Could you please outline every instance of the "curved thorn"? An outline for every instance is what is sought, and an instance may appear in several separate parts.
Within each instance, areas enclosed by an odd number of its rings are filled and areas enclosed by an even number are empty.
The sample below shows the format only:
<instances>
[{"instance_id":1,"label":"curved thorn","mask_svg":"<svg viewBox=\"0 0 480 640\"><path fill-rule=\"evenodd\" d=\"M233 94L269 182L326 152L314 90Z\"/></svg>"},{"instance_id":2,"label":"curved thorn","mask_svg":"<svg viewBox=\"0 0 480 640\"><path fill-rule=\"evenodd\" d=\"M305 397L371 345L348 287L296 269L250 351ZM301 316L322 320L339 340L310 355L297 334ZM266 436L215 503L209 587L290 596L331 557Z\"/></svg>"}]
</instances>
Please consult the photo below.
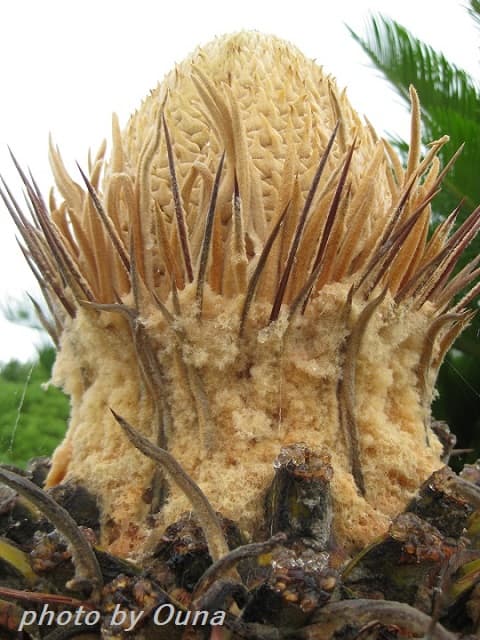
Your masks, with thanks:
<instances>
[{"instance_id":1,"label":"curved thorn","mask_svg":"<svg viewBox=\"0 0 480 640\"><path fill-rule=\"evenodd\" d=\"M115 419L133 445L145 455L160 464L179 488L190 501L205 535L210 555L215 562L228 553L228 547L217 516L207 498L196 483L192 480L173 456L168 452L155 445L142 435L112 409L110 409Z\"/></svg>"},{"instance_id":2,"label":"curved thorn","mask_svg":"<svg viewBox=\"0 0 480 640\"><path fill-rule=\"evenodd\" d=\"M76 163L94 205L94 209L98 214L105 227L108 234L118 254L126 272L128 275L130 268L130 266L127 254L122 242L103 207L99 197L94 187L83 171L80 165Z\"/></svg>"},{"instance_id":3,"label":"curved thorn","mask_svg":"<svg viewBox=\"0 0 480 640\"><path fill-rule=\"evenodd\" d=\"M260 277L273 244L283 224L290 205L290 201L284 209L281 215L274 226L265 243L254 271L249 280L247 291L241 314L239 334L240 338L243 334L244 328L248 313L251 306Z\"/></svg>"},{"instance_id":4,"label":"curved thorn","mask_svg":"<svg viewBox=\"0 0 480 640\"><path fill-rule=\"evenodd\" d=\"M209 589L214 582L224 575L237 563L247 558L256 557L264 554L270 551L287 540L287 534L280 532L263 542L247 544L239 547L231 551L209 567L203 574L195 586L192 597L193 602Z\"/></svg>"},{"instance_id":5,"label":"curved thorn","mask_svg":"<svg viewBox=\"0 0 480 640\"><path fill-rule=\"evenodd\" d=\"M425 435L427 447L429 445L428 428L426 412L431 403L431 398L429 393L428 374L431 368L435 341L439 333L446 325L461 320L464 314L458 313L450 313L439 317L430 325L427 331L417 370L417 376L419 393L421 405L424 409L425 413Z\"/></svg>"},{"instance_id":6,"label":"curved thorn","mask_svg":"<svg viewBox=\"0 0 480 640\"><path fill-rule=\"evenodd\" d=\"M312 640L320 637L324 640L329 640L334 637L336 632L349 623L362 626L374 620L386 625L392 624L417 637L424 637L431 627L432 617L407 604L393 601L365 599L361 599L345 600L327 604L314 616L313 623L302 630L296 637L300 640ZM432 632L431 640L455 640L457 635L446 630L441 624L437 624ZM323 629L321 635L317 635L319 628Z\"/></svg>"},{"instance_id":7,"label":"curved thorn","mask_svg":"<svg viewBox=\"0 0 480 640\"><path fill-rule=\"evenodd\" d=\"M286 265L281 278L275 298L273 303L269 323L275 321L278 317L287 286L294 264L296 255L311 206L320 180L324 170L338 130L340 122L338 120L328 142L327 146L321 158L305 201L304 207L300 216L290 250L287 259Z\"/></svg>"},{"instance_id":8,"label":"curved thorn","mask_svg":"<svg viewBox=\"0 0 480 640\"><path fill-rule=\"evenodd\" d=\"M321 239L312 269L310 278L308 280L312 282L311 286L302 304L302 313L304 313L315 281L319 274L322 267L323 260L330 236L336 217L349 169L351 163L356 142L356 138L354 138L348 153L340 176L337 185L329 210L322 233Z\"/></svg>"},{"instance_id":9,"label":"curved thorn","mask_svg":"<svg viewBox=\"0 0 480 640\"><path fill-rule=\"evenodd\" d=\"M360 459L360 451L355 412L355 393L356 363L362 340L369 322L375 311L385 298L388 290L386 287L380 295L363 308L346 342L343 370L343 375L338 384L337 392L340 418L349 452L351 470L357 487L361 494L365 496L365 486Z\"/></svg>"},{"instance_id":10,"label":"curved thorn","mask_svg":"<svg viewBox=\"0 0 480 640\"><path fill-rule=\"evenodd\" d=\"M164 115L162 115L169 169L171 178L173 198L178 230L187 276L189 281L193 282L194 278L191 255L185 218L185 213L182 206L181 201L176 173L175 164L170 136Z\"/></svg>"},{"instance_id":11,"label":"curved thorn","mask_svg":"<svg viewBox=\"0 0 480 640\"><path fill-rule=\"evenodd\" d=\"M103 578L98 561L88 542L77 524L66 510L58 504L46 493L27 479L0 467L0 481L12 488L34 504L52 523L61 534L67 539L71 546L76 578L80 580L89 580L93 586L93 592L96 596L103 585Z\"/></svg>"},{"instance_id":12,"label":"curved thorn","mask_svg":"<svg viewBox=\"0 0 480 640\"><path fill-rule=\"evenodd\" d=\"M198 310L200 317L202 311L204 288L209 253L212 237L213 227L216 205L218 195L220 180L225 158L225 150L222 154L215 177L209 208L206 219L200 258L197 282L196 295L196 299L198 306Z\"/></svg>"}]
</instances>

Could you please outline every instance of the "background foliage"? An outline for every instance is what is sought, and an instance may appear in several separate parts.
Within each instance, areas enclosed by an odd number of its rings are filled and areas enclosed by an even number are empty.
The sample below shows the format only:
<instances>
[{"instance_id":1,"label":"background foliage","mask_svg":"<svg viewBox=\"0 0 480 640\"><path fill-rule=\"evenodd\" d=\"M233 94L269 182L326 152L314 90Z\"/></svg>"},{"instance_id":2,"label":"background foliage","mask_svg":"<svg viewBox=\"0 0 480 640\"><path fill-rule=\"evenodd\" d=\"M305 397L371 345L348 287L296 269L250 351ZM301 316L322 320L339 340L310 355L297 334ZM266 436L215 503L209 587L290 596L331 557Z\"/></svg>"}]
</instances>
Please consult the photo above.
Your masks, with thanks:
<instances>
[{"instance_id":1,"label":"background foliage","mask_svg":"<svg viewBox=\"0 0 480 640\"><path fill-rule=\"evenodd\" d=\"M38 358L33 362L22 363L16 360L12 360L0 366L0 463L7 463L22 466L32 457L43 455L50 455L65 433L69 410L68 398L58 389L48 385L55 356L55 349L47 343L38 349ZM40 330L34 317L25 302L21 302L4 310L5 315L11 320Z\"/></svg>"}]
</instances>

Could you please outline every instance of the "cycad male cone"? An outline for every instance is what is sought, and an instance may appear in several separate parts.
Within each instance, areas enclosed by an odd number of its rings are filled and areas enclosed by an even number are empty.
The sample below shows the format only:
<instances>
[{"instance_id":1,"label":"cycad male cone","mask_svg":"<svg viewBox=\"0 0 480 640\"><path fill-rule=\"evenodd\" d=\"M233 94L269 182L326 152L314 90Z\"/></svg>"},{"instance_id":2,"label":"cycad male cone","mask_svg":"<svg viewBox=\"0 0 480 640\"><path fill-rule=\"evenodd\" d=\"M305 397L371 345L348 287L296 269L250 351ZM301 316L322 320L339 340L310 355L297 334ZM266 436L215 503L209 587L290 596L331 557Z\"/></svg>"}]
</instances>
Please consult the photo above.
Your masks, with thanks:
<instances>
[{"instance_id":1,"label":"cycad male cone","mask_svg":"<svg viewBox=\"0 0 480 640\"><path fill-rule=\"evenodd\" d=\"M273 476L273 463L282 445L301 442L331 455L335 537L347 549L363 545L383 531L432 471L441 466L441 445L430 426L430 406L436 374L446 350L471 317L465 308L475 291L453 306L453 297L471 281L473 266L450 278L460 253L479 228L478 213L451 234L456 211L428 237L432 201L443 176L436 153L449 138L434 141L421 158L418 96L412 88L412 140L406 169L388 143L378 138L371 126L362 122L330 77L287 42L256 33L244 32L216 39L176 67L146 99L122 134L114 118L112 158L104 163L104 147L89 165L84 188L68 176L57 149L51 148L51 161L61 201L44 205L34 185L28 187L36 217L34 226L14 212L27 244L26 255L38 275L54 317L53 332L60 346L53 379L71 396L72 411L67 436L54 455L49 484L76 479L97 496L101 508L103 543L120 554L139 553L153 529L160 531L190 505L174 483L167 488L150 461L133 448L116 423L110 408L175 457L222 514L235 520L251 538L261 529L264 496Z\"/></svg>"}]
</instances>

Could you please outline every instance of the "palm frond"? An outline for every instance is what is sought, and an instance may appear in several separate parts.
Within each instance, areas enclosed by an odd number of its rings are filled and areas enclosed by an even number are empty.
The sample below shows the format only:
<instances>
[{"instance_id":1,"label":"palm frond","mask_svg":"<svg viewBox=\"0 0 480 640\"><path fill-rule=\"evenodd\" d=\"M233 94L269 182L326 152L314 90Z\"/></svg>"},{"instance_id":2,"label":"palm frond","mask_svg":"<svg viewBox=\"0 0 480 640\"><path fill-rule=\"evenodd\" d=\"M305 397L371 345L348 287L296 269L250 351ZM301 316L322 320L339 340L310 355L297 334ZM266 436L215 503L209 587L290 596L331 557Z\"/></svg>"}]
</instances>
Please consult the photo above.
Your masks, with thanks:
<instances>
[{"instance_id":1,"label":"palm frond","mask_svg":"<svg viewBox=\"0 0 480 640\"><path fill-rule=\"evenodd\" d=\"M367 54L375 65L386 77L405 100L409 99L408 86L413 83L421 97L422 107L428 115L431 108L439 108L446 107L473 118L479 114L480 96L478 86L468 74L447 60L444 55L436 51L430 46L418 39L398 23L380 15L372 18L367 28L367 34L364 39L349 28L350 33Z\"/></svg>"},{"instance_id":2,"label":"palm frond","mask_svg":"<svg viewBox=\"0 0 480 640\"><path fill-rule=\"evenodd\" d=\"M480 27L480 0L470 0L468 10L471 16L475 21L477 23L477 27Z\"/></svg>"},{"instance_id":3,"label":"palm frond","mask_svg":"<svg viewBox=\"0 0 480 640\"><path fill-rule=\"evenodd\" d=\"M464 196L465 215L473 209L480 196L477 172L473 169L480 165L480 91L477 83L465 72L448 61L445 56L415 37L399 23L382 16L372 16L364 38L349 29L352 36L367 54L377 69L381 71L395 90L409 105L409 85L414 84L420 97L426 140L437 139L447 131L451 141L440 154L444 163L463 143L467 142L464 150L446 181L441 206L447 212ZM472 11L480 7L480 0L470 0ZM397 140L397 145L400 149L406 143Z\"/></svg>"}]
</instances>

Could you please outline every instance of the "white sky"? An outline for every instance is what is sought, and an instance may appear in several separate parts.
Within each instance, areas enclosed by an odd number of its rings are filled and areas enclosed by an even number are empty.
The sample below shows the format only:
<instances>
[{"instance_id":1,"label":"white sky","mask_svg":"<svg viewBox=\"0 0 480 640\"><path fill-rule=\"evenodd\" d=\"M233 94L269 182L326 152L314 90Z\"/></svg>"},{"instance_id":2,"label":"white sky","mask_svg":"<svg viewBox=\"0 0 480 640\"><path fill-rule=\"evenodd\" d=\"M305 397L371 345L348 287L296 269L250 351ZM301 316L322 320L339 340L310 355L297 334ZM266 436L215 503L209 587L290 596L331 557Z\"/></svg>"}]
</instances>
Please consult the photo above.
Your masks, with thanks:
<instances>
[{"instance_id":1,"label":"white sky","mask_svg":"<svg viewBox=\"0 0 480 640\"><path fill-rule=\"evenodd\" d=\"M340 86L347 87L351 102L361 114L366 114L380 133L389 132L407 137L408 117L398 98L370 66L367 59L348 34L345 23L363 35L368 13L381 13L397 20L419 37L445 53L448 58L477 78L480 36L465 8L465 3L458 0L380 0L282 1L242 0L238 2L203 0L193 2L141 0L84 0L77 2L62 0L18 0L0 4L0 58L1 62L0 117L0 172L11 186L19 185L6 149L9 145L23 165L29 167L46 194L51 183L47 157L48 133L52 133L68 166L75 172L74 161L85 164L88 148L96 149L103 138L109 140L112 110L117 112L123 125L142 99L171 68L200 44L205 43L217 35L242 29L256 29L288 39L335 76ZM13 225L0 204L0 305L9 297L17 300L28 291L38 296L36 286L16 244ZM0 362L14 357L25 359L34 354L38 338L36 332L14 326L0 317Z\"/></svg>"}]
</instances>

